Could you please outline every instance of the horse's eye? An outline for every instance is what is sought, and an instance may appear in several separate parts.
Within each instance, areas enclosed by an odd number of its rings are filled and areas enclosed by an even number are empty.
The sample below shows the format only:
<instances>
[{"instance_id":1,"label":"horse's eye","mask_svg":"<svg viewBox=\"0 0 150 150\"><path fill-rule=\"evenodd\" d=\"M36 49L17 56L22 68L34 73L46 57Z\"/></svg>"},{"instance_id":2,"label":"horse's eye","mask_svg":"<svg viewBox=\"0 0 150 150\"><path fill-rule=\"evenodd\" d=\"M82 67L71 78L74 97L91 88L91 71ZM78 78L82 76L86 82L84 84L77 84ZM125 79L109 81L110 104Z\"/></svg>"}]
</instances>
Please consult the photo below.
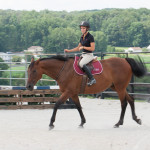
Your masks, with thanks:
<instances>
[{"instance_id":1,"label":"horse's eye","mask_svg":"<svg viewBox=\"0 0 150 150\"><path fill-rule=\"evenodd\" d=\"M36 70L34 70L33 73L36 73Z\"/></svg>"}]
</instances>

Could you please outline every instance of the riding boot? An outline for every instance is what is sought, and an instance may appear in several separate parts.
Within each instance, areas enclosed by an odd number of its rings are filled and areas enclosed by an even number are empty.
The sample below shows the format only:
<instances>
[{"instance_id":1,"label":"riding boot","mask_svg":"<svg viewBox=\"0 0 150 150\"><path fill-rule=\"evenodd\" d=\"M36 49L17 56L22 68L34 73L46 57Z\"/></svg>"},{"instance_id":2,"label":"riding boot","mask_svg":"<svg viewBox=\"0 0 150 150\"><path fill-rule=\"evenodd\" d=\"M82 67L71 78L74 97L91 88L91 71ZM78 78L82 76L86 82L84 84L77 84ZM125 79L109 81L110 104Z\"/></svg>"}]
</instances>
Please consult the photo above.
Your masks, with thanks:
<instances>
[{"instance_id":1,"label":"riding boot","mask_svg":"<svg viewBox=\"0 0 150 150\"><path fill-rule=\"evenodd\" d=\"M86 65L83 65L83 69L82 67L83 70L86 74L90 80L87 84L89 86L90 86L96 83L96 81L93 76L90 70L89 69Z\"/></svg>"}]
</instances>

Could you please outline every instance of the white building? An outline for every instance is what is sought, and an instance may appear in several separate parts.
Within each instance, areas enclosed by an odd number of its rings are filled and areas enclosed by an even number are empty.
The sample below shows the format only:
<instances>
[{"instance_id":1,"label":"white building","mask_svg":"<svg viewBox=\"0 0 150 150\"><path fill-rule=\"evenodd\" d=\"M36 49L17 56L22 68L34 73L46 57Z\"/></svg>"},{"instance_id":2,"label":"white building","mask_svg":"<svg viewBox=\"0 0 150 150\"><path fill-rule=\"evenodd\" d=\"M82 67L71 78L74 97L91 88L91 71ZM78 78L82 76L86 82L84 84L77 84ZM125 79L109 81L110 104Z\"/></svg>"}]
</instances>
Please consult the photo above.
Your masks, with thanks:
<instances>
[{"instance_id":1,"label":"white building","mask_svg":"<svg viewBox=\"0 0 150 150\"><path fill-rule=\"evenodd\" d=\"M26 52L38 54L41 54L43 51L44 50L43 47L39 46L32 46L30 47L26 50L23 51Z\"/></svg>"},{"instance_id":2,"label":"white building","mask_svg":"<svg viewBox=\"0 0 150 150\"><path fill-rule=\"evenodd\" d=\"M0 52L0 58L1 58L6 62L10 62L11 60L11 55L10 55L7 53Z\"/></svg>"},{"instance_id":3,"label":"white building","mask_svg":"<svg viewBox=\"0 0 150 150\"><path fill-rule=\"evenodd\" d=\"M150 45L147 47L148 51L150 51Z\"/></svg>"},{"instance_id":4,"label":"white building","mask_svg":"<svg viewBox=\"0 0 150 150\"><path fill-rule=\"evenodd\" d=\"M139 47L131 47L127 49L125 49L125 52L142 52L142 49Z\"/></svg>"}]
</instances>

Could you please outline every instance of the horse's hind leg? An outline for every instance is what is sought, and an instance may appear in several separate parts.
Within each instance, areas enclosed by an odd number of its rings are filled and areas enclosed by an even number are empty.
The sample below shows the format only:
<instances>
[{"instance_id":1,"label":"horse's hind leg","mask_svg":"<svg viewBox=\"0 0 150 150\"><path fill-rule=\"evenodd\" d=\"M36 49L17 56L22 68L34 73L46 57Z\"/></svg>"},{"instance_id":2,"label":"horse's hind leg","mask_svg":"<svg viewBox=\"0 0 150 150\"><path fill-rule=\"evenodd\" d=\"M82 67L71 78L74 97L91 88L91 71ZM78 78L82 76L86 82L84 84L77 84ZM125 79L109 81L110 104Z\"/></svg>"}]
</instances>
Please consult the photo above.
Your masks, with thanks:
<instances>
[{"instance_id":1,"label":"horse's hind leg","mask_svg":"<svg viewBox=\"0 0 150 150\"><path fill-rule=\"evenodd\" d=\"M122 92L118 92L118 95L120 99L121 105L121 111L120 118L117 124L114 125L115 128L117 128L121 125L123 125L124 117L127 105L127 101L125 95L125 91L120 91Z\"/></svg>"},{"instance_id":2,"label":"horse's hind leg","mask_svg":"<svg viewBox=\"0 0 150 150\"><path fill-rule=\"evenodd\" d=\"M75 104L80 115L81 119L81 124L78 126L83 127L84 123L86 123L86 120L83 113L81 105L79 100L78 95L75 95L71 97Z\"/></svg>"},{"instance_id":3,"label":"horse's hind leg","mask_svg":"<svg viewBox=\"0 0 150 150\"><path fill-rule=\"evenodd\" d=\"M133 120L134 120L139 124L141 125L142 124L141 119L138 119L136 115L135 111L134 98L131 96L126 92L126 98L131 107L131 109Z\"/></svg>"}]
</instances>

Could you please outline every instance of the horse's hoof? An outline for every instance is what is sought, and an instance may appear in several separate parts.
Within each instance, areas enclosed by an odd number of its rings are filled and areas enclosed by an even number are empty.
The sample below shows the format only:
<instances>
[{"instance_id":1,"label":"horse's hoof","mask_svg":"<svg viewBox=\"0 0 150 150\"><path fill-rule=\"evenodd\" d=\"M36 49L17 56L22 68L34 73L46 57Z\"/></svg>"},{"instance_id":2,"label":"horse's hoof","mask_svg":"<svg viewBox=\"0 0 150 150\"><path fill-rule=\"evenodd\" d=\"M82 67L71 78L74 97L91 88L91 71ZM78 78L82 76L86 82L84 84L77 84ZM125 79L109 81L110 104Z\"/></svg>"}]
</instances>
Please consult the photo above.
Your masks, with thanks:
<instances>
[{"instance_id":1,"label":"horse's hoof","mask_svg":"<svg viewBox=\"0 0 150 150\"><path fill-rule=\"evenodd\" d=\"M52 130L54 127L54 125L49 125L49 130Z\"/></svg>"},{"instance_id":2,"label":"horse's hoof","mask_svg":"<svg viewBox=\"0 0 150 150\"><path fill-rule=\"evenodd\" d=\"M113 128L119 128L119 125L117 124L113 126L115 127Z\"/></svg>"},{"instance_id":3,"label":"horse's hoof","mask_svg":"<svg viewBox=\"0 0 150 150\"><path fill-rule=\"evenodd\" d=\"M141 125L142 124L142 120L140 118L139 120L138 118L137 123Z\"/></svg>"},{"instance_id":4,"label":"horse's hoof","mask_svg":"<svg viewBox=\"0 0 150 150\"><path fill-rule=\"evenodd\" d=\"M77 128L83 129L85 127L83 125L79 125L79 127Z\"/></svg>"}]
</instances>

